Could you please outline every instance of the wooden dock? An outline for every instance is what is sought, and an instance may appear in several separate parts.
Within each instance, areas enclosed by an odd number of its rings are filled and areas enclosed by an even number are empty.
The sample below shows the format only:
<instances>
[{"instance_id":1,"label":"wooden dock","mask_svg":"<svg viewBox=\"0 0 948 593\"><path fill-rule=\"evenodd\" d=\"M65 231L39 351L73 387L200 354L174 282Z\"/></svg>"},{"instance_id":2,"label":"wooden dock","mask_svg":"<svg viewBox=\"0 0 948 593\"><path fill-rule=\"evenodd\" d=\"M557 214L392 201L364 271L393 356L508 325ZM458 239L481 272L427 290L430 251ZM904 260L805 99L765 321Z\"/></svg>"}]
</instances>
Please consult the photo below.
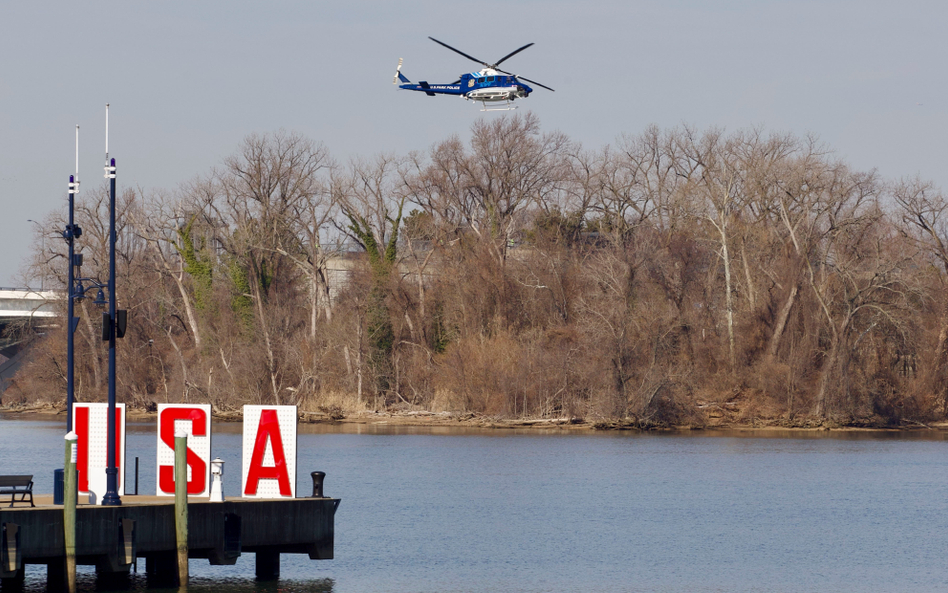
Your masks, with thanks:
<instances>
[{"instance_id":1,"label":"wooden dock","mask_svg":"<svg viewBox=\"0 0 948 593\"><path fill-rule=\"evenodd\" d=\"M306 554L312 559L332 559L334 543L334 514L341 500L328 498L258 499L231 498L223 502L208 502L207 498L188 498L188 558L207 559L214 565L234 564L241 553L255 553L257 578L270 579L279 578L280 553ZM100 574L126 574L138 558L145 558L147 573L159 583L174 580L177 568L174 497L124 495L120 506L100 506L81 504L77 506L76 533L77 565L94 565ZM65 579L65 549L62 505L53 505L52 495L36 495L36 508L20 503L11 508L8 503L0 505L0 577L4 588L22 582L26 564L46 564L48 584L51 590Z\"/></svg>"}]
</instances>

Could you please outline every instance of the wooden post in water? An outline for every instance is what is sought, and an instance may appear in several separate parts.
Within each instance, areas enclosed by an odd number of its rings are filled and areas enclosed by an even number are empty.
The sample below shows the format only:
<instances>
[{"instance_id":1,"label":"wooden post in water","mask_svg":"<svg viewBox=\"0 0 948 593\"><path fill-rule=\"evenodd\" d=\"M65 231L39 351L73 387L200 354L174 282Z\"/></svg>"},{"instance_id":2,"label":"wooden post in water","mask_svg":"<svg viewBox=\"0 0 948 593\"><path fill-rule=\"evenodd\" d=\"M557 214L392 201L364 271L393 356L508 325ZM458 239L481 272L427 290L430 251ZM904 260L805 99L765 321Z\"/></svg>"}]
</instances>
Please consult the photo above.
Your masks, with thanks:
<instances>
[{"instance_id":1,"label":"wooden post in water","mask_svg":"<svg viewBox=\"0 0 948 593\"><path fill-rule=\"evenodd\" d=\"M175 433L175 518L177 553L178 577L179 587L187 587L189 574L188 559L188 528L187 469L186 457L187 449L187 433Z\"/></svg>"},{"instance_id":2,"label":"wooden post in water","mask_svg":"<svg viewBox=\"0 0 948 593\"><path fill-rule=\"evenodd\" d=\"M63 506L64 518L64 539L67 589L69 593L76 593L76 511L78 490L76 465L77 459L77 436L75 432L69 432L65 437L64 490Z\"/></svg>"}]
</instances>

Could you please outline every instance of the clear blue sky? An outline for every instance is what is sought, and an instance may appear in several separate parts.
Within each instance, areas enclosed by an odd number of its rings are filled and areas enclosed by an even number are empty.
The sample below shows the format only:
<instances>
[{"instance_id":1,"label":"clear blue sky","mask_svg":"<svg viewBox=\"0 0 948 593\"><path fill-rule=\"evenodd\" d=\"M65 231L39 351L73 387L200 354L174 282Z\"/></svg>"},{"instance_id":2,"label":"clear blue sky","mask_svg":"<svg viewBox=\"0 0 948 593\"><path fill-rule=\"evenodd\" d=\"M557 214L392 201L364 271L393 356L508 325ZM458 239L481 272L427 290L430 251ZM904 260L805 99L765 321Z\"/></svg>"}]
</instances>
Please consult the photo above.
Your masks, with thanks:
<instances>
[{"instance_id":1,"label":"clear blue sky","mask_svg":"<svg viewBox=\"0 0 948 593\"><path fill-rule=\"evenodd\" d=\"M801 135L813 132L856 169L876 168L887 178L918 175L947 189L948 88L946 74L948 4L936 1L822 0L731 0L439 1L411 0L400 2L245 1L73 2L2 2L0 16L0 286L13 286L37 230L27 219L41 219L64 202L67 179L74 169L74 125L81 125L81 178L86 193L102 181L105 103L111 103L110 152L117 159L119 187L172 188L218 164L248 134L286 128L323 142L340 162L356 155L423 150L454 133L466 137L473 120L498 117L460 99L397 91L391 82L398 59L404 58L403 72L414 81L449 82L478 66L429 41L429 35L490 62L531 41L537 44L506 62L503 67L557 89L555 94L539 89L520 106L537 113L545 130L560 130L590 149L613 142L620 132L637 133L650 124L734 130L754 126Z\"/></svg>"}]
</instances>

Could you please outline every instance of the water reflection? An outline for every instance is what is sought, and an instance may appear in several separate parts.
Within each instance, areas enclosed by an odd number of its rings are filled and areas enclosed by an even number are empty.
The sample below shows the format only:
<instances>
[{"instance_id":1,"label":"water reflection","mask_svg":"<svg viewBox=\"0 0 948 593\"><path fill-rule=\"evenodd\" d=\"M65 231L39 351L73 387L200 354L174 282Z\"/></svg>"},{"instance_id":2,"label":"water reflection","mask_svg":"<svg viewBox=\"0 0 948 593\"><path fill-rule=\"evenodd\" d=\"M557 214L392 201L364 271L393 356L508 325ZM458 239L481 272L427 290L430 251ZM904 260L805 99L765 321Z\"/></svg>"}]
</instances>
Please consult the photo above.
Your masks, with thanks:
<instances>
[{"instance_id":1,"label":"water reflection","mask_svg":"<svg viewBox=\"0 0 948 593\"><path fill-rule=\"evenodd\" d=\"M229 593L333 593L334 581L330 578L308 580L286 579L264 582L243 578L219 578L191 577L186 592L191 593L215 593L223 591ZM142 573L128 575L124 577L103 577L89 573L79 575L76 588L80 591L92 591L101 592L124 591L160 593L180 593L178 588L157 587ZM25 592L46 590L38 579Z\"/></svg>"},{"instance_id":2,"label":"water reflection","mask_svg":"<svg viewBox=\"0 0 948 593\"><path fill-rule=\"evenodd\" d=\"M211 577L201 576L191 576L187 592L193 593L334 593L335 580L331 578L316 578L312 579L284 578L277 581L258 581L253 578L218 576ZM98 575L91 567L83 566L77 570L77 591L113 592L120 591L163 593L181 593L177 587L159 586L143 572L124 575ZM25 593L45 593L49 591L46 586L45 566L28 565L24 586L20 588L4 585L0 590L5 591L16 590Z\"/></svg>"}]
</instances>

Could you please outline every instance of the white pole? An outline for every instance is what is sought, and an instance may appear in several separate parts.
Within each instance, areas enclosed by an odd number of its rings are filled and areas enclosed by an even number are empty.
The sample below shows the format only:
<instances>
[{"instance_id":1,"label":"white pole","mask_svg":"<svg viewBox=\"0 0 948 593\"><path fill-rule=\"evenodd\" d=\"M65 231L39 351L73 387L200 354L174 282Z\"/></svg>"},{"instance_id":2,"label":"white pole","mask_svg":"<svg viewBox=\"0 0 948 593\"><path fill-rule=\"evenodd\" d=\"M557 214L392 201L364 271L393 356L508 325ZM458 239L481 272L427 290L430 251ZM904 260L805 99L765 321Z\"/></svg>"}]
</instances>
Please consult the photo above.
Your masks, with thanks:
<instances>
[{"instance_id":1,"label":"white pole","mask_svg":"<svg viewBox=\"0 0 948 593\"><path fill-rule=\"evenodd\" d=\"M108 131L109 109L109 103L106 106L106 140L105 144L106 162L106 166L109 167L109 161L108 156L109 152L108 141Z\"/></svg>"},{"instance_id":2,"label":"white pole","mask_svg":"<svg viewBox=\"0 0 948 593\"><path fill-rule=\"evenodd\" d=\"M79 124L76 127L76 147L75 162L76 160L75 169L75 182L78 183L79 179Z\"/></svg>"}]
</instances>

